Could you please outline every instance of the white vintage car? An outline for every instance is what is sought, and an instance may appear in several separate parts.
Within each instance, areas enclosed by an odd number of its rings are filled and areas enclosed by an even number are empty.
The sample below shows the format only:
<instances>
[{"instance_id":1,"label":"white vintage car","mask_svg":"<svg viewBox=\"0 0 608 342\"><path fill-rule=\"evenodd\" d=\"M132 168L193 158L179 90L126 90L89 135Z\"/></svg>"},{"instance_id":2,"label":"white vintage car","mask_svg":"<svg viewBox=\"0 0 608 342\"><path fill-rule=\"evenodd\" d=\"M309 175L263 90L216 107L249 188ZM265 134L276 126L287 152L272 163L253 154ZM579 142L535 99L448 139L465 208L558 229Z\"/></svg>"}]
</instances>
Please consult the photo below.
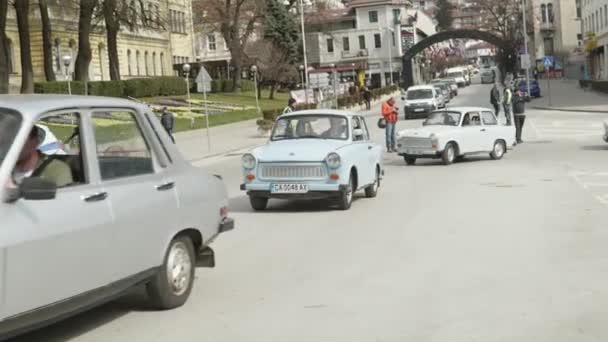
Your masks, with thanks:
<instances>
[{"instance_id":1,"label":"white vintage car","mask_svg":"<svg viewBox=\"0 0 608 342\"><path fill-rule=\"evenodd\" d=\"M367 197L376 197L383 172L382 163L383 147L371 141L369 130L364 118L357 114L343 111L327 110L309 110L284 114L277 119L269 142L242 156L242 162L244 182L241 186L241 190L246 191L250 199L250 203L254 210L265 210L270 198L291 199L322 199L329 198L336 201L340 209L345 210L350 208L354 192L363 188Z\"/></svg>"},{"instance_id":2,"label":"white vintage car","mask_svg":"<svg viewBox=\"0 0 608 342\"><path fill-rule=\"evenodd\" d=\"M409 165L415 164L416 160L422 158L440 158L446 166L458 159L468 155L484 153L489 153L492 159L501 159L507 151L507 146L515 145L515 131L514 126L505 126L500 124L491 109L479 107L456 107L434 112L423 122L423 127L403 130L397 133L397 148L398 154L404 157L405 162Z\"/></svg>"}]
</instances>

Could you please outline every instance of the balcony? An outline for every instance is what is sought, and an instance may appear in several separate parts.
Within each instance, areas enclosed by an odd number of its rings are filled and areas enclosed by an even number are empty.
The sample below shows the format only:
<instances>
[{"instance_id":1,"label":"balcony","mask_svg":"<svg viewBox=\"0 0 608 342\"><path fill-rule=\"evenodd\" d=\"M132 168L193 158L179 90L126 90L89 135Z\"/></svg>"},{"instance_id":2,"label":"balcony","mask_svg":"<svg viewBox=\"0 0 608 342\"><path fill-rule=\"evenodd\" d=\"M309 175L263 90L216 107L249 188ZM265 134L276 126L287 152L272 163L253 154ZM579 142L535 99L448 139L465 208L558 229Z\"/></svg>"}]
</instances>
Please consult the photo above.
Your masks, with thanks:
<instances>
[{"instance_id":1,"label":"balcony","mask_svg":"<svg viewBox=\"0 0 608 342\"><path fill-rule=\"evenodd\" d=\"M540 24L540 30L543 31L555 31L555 26L553 22L545 22Z\"/></svg>"},{"instance_id":2,"label":"balcony","mask_svg":"<svg viewBox=\"0 0 608 342\"><path fill-rule=\"evenodd\" d=\"M362 50L348 51L342 51L342 58L349 59L359 58L366 57L368 56L368 52L367 49L360 49Z\"/></svg>"}]
</instances>

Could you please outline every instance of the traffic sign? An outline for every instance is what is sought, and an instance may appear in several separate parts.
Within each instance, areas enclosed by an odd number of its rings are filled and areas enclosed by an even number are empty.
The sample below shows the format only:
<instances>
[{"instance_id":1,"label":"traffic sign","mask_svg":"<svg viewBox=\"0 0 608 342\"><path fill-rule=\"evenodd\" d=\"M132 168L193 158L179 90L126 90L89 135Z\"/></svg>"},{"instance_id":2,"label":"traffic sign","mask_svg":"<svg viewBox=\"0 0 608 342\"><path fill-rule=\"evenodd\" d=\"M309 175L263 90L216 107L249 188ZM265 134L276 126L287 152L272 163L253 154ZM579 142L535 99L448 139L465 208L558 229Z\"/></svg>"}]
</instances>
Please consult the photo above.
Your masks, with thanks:
<instances>
[{"instance_id":1,"label":"traffic sign","mask_svg":"<svg viewBox=\"0 0 608 342\"><path fill-rule=\"evenodd\" d=\"M529 69L531 66L530 55L528 54L521 54L520 57L521 65L522 69Z\"/></svg>"}]
</instances>

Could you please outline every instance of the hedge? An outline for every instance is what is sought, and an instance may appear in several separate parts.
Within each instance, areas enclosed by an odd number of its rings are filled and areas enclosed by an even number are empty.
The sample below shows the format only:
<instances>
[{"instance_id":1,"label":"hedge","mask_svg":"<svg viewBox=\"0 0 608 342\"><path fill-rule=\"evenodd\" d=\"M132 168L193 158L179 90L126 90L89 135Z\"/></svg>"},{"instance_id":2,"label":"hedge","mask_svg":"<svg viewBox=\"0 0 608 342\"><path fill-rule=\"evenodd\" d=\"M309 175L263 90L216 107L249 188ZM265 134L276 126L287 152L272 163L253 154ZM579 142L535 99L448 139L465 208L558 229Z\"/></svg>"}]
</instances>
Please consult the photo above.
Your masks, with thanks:
<instances>
[{"instance_id":1,"label":"hedge","mask_svg":"<svg viewBox=\"0 0 608 342\"><path fill-rule=\"evenodd\" d=\"M183 78L170 76L163 77L141 78L117 81L92 81L87 83L89 95L121 97L148 97L174 95L182 95L186 94L186 85ZM64 81L58 81L56 82L43 82L35 83L35 92L46 94L68 94L68 84ZM72 94L84 95L84 82L80 81L72 81L70 83Z\"/></svg>"},{"instance_id":2,"label":"hedge","mask_svg":"<svg viewBox=\"0 0 608 342\"><path fill-rule=\"evenodd\" d=\"M607 93L608 93L608 81L592 81L591 83L592 89L600 92Z\"/></svg>"}]
</instances>

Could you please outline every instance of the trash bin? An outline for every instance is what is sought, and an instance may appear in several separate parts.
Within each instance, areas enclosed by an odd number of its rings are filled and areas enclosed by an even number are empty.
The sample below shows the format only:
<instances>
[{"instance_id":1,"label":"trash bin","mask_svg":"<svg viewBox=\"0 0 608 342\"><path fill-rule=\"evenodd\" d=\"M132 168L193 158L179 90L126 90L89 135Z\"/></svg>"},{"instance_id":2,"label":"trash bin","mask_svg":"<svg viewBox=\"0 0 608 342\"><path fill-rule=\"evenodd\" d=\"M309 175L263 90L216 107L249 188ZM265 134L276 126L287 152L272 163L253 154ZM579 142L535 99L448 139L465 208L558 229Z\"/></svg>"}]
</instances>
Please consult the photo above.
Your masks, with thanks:
<instances>
[{"instance_id":1,"label":"trash bin","mask_svg":"<svg viewBox=\"0 0 608 342\"><path fill-rule=\"evenodd\" d=\"M525 97L523 96L517 92L513 98L513 113L516 114L523 114L525 111Z\"/></svg>"}]
</instances>

